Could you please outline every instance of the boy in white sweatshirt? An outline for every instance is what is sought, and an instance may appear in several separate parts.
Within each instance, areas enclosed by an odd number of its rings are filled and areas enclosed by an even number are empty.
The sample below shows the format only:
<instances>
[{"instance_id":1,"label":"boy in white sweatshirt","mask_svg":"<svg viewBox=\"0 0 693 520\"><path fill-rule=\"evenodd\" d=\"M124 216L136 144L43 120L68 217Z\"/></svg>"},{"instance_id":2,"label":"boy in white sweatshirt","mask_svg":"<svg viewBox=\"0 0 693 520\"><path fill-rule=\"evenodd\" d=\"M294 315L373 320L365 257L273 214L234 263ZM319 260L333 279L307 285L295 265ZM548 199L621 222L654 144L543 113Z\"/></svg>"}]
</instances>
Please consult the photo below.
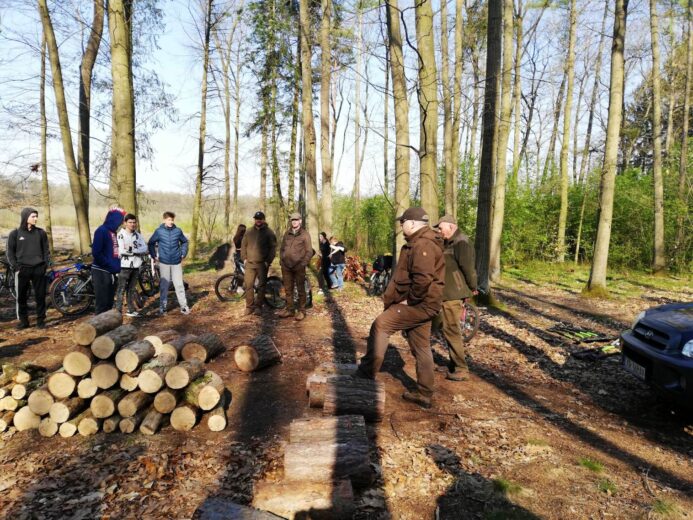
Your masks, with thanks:
<instances>
[{"instance_id":1,"label":"boy in white sweatshirt","mask_svg":"<svg viewBox=\"0 0 693 520\"><path fill-rule=\"evenodd\" d=\"M141 316L135 309L131 296L132 291L134 291L137 281L137 273L143 261L142 255L146 254L148 250L147 244L141 234L136 230L137 224L137 217L132 214L127 214L124 218L124 224L117 236L118 248L121 265L121 270L118 276L118 282L116 296L115 308L122 313L122 306L123 292L126 296L128 311L125 316L136 317Z\"/></svg>"}]
</instances>

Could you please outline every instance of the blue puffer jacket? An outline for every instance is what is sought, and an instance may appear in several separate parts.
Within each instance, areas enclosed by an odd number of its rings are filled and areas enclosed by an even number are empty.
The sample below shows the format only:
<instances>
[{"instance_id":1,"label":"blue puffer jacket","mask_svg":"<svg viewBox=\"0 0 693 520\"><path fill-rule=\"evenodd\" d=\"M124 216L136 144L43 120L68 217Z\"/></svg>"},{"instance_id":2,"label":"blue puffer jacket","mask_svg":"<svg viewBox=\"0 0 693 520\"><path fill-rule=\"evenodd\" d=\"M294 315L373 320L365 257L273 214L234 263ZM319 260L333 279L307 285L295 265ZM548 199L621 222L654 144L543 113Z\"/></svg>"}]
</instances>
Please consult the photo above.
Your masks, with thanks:
<instances>
[{"instance_id":1,"label":"blue puffer jacket","mask_svg":"<svg viewBox=\"0 0 693 520\"><path fill-rule=\"evenodd\" d=\"M188 240L184 235L182 230L174 225L170 228L166 227L163 223L154 232L148 243L151 258L158 258L161 263L169 265L175 265L181 263L182 259L187 255L188 249ZM158 244L158 253L155 249Z\"/></svg>"},{"instance_id":2,"label":"blue puffer jacket","mask_svg":"<svg viewBox=\"0 0 693 520\"><path fill-rule=\"evenodd\" d=\"M92 247L93 266L114 274L120 272L121 268L116 232L123 221L124 215L123 211L118 209L114 209L108 212L103 224L95 230Z\"/></svg>"}]
</instances>

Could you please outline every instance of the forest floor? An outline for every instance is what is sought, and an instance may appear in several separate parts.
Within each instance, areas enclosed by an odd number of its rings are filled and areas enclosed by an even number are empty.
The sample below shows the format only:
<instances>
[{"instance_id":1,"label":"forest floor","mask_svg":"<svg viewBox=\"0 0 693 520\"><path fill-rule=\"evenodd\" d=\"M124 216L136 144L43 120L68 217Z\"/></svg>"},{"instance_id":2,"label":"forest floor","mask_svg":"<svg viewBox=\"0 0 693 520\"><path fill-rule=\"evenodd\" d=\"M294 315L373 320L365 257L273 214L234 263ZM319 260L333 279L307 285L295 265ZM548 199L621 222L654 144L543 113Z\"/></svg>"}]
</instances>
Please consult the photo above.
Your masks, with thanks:
<instances>
[{"instance_id":1,"label":"forest floor","mask_svg":"<svg viewBox=\"0 0 693 520\"><path fill-rule=\"evenodd\" d=\"M482 309L482 326L467 350L472 374L468 382L450 382L437 372L433 409L426 411L402 400L401 393L415 383L414 361L402 336L393 336L380 379L386 384L386 419L368 427L375 481L371 487L357 490L357 519L514 519L693 518L693 416L671 406L621 368L619 354L588 362L573 354L612 343L640 311L656 304L693 300L692 278L656 278L633 274L614 275L609 281L613 299L595 300L580 297L587 271L543 265L521 270L509 269L495 292L503 308ZM158 301L151 299L145 317L134 321L143 335L172 327L182 332L214 331L221 336L229 349L209 365L222 377L233 394L227 430L215 434L200 426L185 434L167 427L154 436L99 433L92 437L42 438L37 431L7 432L0 436L0 517L10 519L51 518L191 518L211 498L251 504L255 482L278 480L282 475L282 454L291 420L320 413L307 407L305 376L325 361L354 362L364 352L370 324L383 307L358 284L348 283L346 289L326 298L317 294L305 321L281 320L270 314L243 318L243 303L220 303L213 292L214 271L197 271L186 275L193 314L183 317L176 308L163 317L155 315ZM70 338L74 323L49 310L49 329L15 332L11 302L4 300L0 323L0 363L30 361L55 370L72 347ZM283 356L283 363L248 375L238 370L233 360L233 348L261 334L270 334ZM604 335L604 342L576 343L549 329L558 324L568 324ZM446 353L439 344L433 345L437 365L445 365Z\"/></svg>"}]
</instances>

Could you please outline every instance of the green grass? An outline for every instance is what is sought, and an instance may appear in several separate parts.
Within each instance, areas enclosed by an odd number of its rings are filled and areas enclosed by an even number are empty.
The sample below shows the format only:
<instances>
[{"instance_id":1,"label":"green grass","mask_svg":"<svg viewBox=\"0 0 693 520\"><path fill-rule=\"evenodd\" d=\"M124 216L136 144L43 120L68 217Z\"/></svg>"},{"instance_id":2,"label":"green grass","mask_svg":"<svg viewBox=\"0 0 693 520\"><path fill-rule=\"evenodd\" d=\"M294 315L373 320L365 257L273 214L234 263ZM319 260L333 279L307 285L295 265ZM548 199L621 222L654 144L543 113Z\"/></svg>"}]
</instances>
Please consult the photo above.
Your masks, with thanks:
<instances>
[{"instance_id":1,"label":"green grass","mask_svg":"<svg viewBox=\"0 0 693 520\"><path fill-rule=\"evenodd\" d=\"M672 502L668 500L664 499L656 499L651 507L651 511L656 514L663 517L670 517L678 514L679 511L677 506Z\"/></svg>"},{"instance_id":2,"label":"green grass","mask_svg":"<svg viewBox=\"0 0 693 520\"><path fill-rule=\"evenodd\" d=\"M617 485L607 478L601 478L597 484L597 488L602 492L612 495L616 493L617 489Z\"/></svg>"},{"instance_id":3,"label":"green grass","mask_svg":"<svg viewBox=\"0 0 693 520\"><path fill-rule=\"evenodd\" d=\"M520 485L502 477L500 477L493 480L492 482L495 490L506 495L516 494L523 490Z\"/></svg>"},{"instance_id":4,"label":"green grass","mask_svg":"<svg viewBox=\"0 0 693 520\"><path fill-rule=\"evenodd\" d=\"M604 469L604 465L598 461L595 460L588 457L584 457L578 460L579 465L595 473L601 473Z\"/></svg>"}]
</instances>

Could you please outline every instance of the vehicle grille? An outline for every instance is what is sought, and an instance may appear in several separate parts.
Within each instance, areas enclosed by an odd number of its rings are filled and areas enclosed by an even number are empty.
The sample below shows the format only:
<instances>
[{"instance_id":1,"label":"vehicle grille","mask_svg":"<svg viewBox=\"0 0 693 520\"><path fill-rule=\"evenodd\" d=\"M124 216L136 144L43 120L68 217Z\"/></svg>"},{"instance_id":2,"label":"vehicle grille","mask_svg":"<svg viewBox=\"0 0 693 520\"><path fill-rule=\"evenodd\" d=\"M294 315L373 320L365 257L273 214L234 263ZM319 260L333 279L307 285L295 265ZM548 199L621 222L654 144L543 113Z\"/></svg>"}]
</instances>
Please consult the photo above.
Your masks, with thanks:
<instances>
[{"instance_id":1,"label":"vehicle grille","mask_svg":"<svg viewBox=\"0 0 693 520\"><path fill-rule=\"evenodd\" d=\"M659 350L664 350L667 348L669 341L669 335L646 325L638 323L633 331L635 336L643 342Z\"/></svg>"}]
</instances>

